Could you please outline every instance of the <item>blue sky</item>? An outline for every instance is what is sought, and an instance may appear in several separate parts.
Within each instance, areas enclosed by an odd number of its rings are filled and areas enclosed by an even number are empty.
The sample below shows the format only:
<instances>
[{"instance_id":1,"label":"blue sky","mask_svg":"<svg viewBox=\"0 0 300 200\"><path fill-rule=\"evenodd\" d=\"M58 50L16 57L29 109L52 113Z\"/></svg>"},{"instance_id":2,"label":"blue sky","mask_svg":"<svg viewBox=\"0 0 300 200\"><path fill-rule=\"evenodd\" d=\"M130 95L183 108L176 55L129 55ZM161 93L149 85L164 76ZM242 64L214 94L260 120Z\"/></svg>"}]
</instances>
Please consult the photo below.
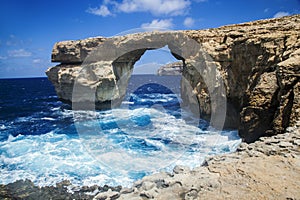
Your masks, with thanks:
<instances>
[{"instance_id":1,"label":"blue sky","mask_svg":"<svg viewBox=\"0 0 300 200\"><path fill-rule=\"evenodd\" d=\"M48 67L57 64L50 62L51 51L55 42L63 40L73 40L96 36L112 36L131 29L155 27L176 30L213 28L224 25L244 22L261 19L271 18L300 13L300 0L194 0L103 0L105 1L94 0L1 0L0 4L0 78L19 77L38 77L45 76L44 72ZM141 59L145 62L150 62L155 53L149 53ZM164 57L165 50L156 52L157 56L162 52L164 53L159 57ZM167 55L165 59L169 59ZM161 62L165 62L163 58Z\"/></svg>"}]
</instances>

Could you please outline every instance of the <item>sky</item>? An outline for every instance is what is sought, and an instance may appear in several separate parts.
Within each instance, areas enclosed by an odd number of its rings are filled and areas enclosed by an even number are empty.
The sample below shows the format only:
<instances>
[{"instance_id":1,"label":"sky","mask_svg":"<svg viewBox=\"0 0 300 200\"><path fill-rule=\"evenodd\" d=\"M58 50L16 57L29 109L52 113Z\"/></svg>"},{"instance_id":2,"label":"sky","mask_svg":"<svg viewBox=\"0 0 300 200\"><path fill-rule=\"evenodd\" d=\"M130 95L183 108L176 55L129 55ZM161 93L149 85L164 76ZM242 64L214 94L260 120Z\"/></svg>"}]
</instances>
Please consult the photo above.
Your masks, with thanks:
<instances>
[{"instance_id":1,"label":"sky","mask_svg":"<svg viewBox=\"0 0 300 200\"><path fill-rule=\"evenodd\" d=\"M98 36L110 37L116 35L135 32L140 30L161 28L171 30L202 29L210 28L262 19L285 16L300 13L300 0L180 0L72 0L0 0L0 78L39 77L44 77L46 69L59 63L51 63L51 52L54 44L59 41L68 40L75 40ZM158 65L173 59L165 48L154 52L147 51L139 63L142 66L139 73L147 71L147 64L153 63Z\"/></svg>"}]
</instances>

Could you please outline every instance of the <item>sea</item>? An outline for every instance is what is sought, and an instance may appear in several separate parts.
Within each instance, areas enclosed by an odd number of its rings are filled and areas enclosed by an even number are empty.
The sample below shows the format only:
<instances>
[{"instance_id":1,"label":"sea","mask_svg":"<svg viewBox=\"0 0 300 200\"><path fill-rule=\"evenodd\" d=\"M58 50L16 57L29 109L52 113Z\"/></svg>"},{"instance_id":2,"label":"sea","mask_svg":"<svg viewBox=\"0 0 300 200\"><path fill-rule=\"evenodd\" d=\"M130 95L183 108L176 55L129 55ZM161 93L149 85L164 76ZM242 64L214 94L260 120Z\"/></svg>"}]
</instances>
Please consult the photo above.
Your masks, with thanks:
<instances>
[{"instance_id":1,"label":"sea","mask_svg":"<svg viewBox=\"0 0 300 200\"><path fill-rule=\"evenodd\" d=\"M64 180L68 180L74 185L92 185L129 186L137 180L147 175L164 171L171 172L176 165L183 165L193 168L202 164L207 156L234 152L241 141L236 130L227 130L219 131L209 126L209 123L196 117L183 108L180 93L180 76L133 75L129 82L126 95L120 107L99 111L72 110L72 106L61 102L58 98L52 85L46 78L0 79L0 184L7 184L23 179L28 179L40 186L46 186L53 185Z\"/></svg>"}]
</instances>

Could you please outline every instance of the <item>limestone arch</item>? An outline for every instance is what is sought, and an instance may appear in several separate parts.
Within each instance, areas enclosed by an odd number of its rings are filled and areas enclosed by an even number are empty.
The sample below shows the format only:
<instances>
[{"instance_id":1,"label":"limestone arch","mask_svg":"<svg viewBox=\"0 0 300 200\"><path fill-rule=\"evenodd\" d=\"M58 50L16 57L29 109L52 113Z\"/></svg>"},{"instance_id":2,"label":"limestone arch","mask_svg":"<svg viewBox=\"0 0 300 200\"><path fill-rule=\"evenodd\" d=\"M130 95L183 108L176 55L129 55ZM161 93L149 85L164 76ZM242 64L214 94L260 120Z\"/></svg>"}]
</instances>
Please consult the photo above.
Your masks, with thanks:
<instances>
[{"instance_id":1,"label":"limestone arch","mask_svg":"<svg viewBox=\"0 0 300 200\"><path fill-rule=\"evenodd\" d=\"M78 92L73 92L72 102L76 109L76 103L84 102L92 102L88 106L85 104L88 109L92 109L104 107L110 107L113 101L116 105L120 103L125 95L129 78L134 65L146 51L157 49L167 46L170 50L171 54L178 60L182 60L184 65L183 72L183 77L185 69L193 70L203 79L201 87L207 92L209 101L200 102L199 98L194 98L196 93L195 88L188 88L189 82L183 81L181 86L186 90L184 95L192 109L200 109L200 112L204 113L210 116L210 122L212 126L222 129L225 120L226 110L226 97L223 83L217 69L213 64L214 63L197 42L180 32L150 32L148 33L140 33L116 37L109 38L88 55L82 65L83 68L74 85ZM205 111L204 107L211 107ZM101 73L95 73L99 69ZM208 106L198 105L202 103Z\"/></svg>"}]
</instances>

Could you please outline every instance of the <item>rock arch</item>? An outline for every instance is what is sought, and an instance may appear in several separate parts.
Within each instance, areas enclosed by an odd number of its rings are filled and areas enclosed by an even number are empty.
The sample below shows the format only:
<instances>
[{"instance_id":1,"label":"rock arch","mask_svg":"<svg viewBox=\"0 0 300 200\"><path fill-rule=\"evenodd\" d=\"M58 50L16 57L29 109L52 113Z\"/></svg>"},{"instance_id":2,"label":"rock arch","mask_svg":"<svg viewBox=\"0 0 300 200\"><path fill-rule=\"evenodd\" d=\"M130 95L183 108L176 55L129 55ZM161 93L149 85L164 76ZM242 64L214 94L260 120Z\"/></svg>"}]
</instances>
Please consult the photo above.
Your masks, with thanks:
<instances>
[{"instance_id":1,"label":"rock arch","mask_svg":"<svg viewBox=\"0 0 300 200\"><path fill-rule=\"evenodd\" d=\"M202 78L202 85L207 95L203 101L204 106L199 106L199 102L189 85L189 81L182 81L183 94L188 101L188 105L199 115L199 107L205 108L201 110L203 116L210 118L212 113L218 121L224 121L224 115L226 108L222 101L226 101L226 95L221 93L223 88L221 83L216 83L216 81L221 81L217 75L217 70L213 64L208 65L210 60L209 56L202 51L200 44L189 38L181 32L153 32L149 33L137 34L114 38L110 38L103 42L93 51L89 55L84 61L82 65L85 72L79 75L75 85L80 87L88 82L88 86L94 86L90 88L85 87L84 92L88 95L82 95L82 90L73 91L72 102L78 102L80 110L82 105L86 106L88 104L82 102L96 102L96 108L110 108L111 104L114 107L118 106L126 93L127 85L134 65L146 51L157 49L168 46L172 55L178 60L182 60L183 64L189 66L189 68L194 68L195 74ZM97 69L106 69L106 73L96 74ZM220 123L223 127L223 123L211 122L215 125ZM96 94L94 99L93 93ZM95 105L92 103L91 108ZM102 75L107 74L107 77ZM214 93L209 94L210 91Z\"/></svg>"},{"instance_id":2,"label":"rock arch","mask_svg":"<svg viewBox=\"0 0 300 200\"><path fill-rule=\"evenodd\" d=\"M209 56L202 49L200 44L181 32L152 32L148 33L141 33L117 37L102 39L98 39L100 42L93 48L89 49L85 47L91 47L95 44L87 40L78 42L73 49L77 51L67 52L65 50L73 48L64 48L60 43L56 44L54 52L52 57L53 61L80 63L77 67L73 67L73 71L67 75L73 74L73 76L67 78L70 84L59 84L56 88L58 95L63 101L72 102L75 109L96 109L100 109L114 107L119 105L126 93L127 85L133 69L134 65L146 51L157 49L167 46L174 57L184 63L183 72L186 66L193 70L202 81L202 86L207 95L199 102L195 95L195 91L189 85L189 81L183 80L181 85L182 89L182 93L189 107L198 114L200 107L203 117L216 120L210 120L213 125L222 128L226 111L226 96L220 75ZM60 54L69 54L66 57L60 56ZM60 66L60 71L64 67ZM200 102L204 106L199 106ZM68 66L64 66L68 70Z\"/></svg>"},{"instance_id":3,"label":"rock arch","mask_svg":"<svg viewBox=\"0 0 300 200\"><path fill-rule=\"evenodd\" d=\"M62 63L47 70L46 74L55 87L58 97L62 100L70 103L75 100L83 102L89 100L98 101L102 106L111 104L106 100L120 98L122 94L122 88L118 86L116 92L112 92L126 70L131 68L136 60L147 50L155 49L167 45L174 55L186 62L183 72L186 82L181 88L186 91L186 86L190 85L190 92L184 92L183 100L188 105L198 105L202 116L209 118L211 114L223 108L227 109L225 127L238 128L240 136L247 142L253 142L260 137L283 133L288 126L293 126L299 122L299 61L299 46L300 15L288 16L290 17L279 18L226 26L214 29L200 30L144 33L108 38L100 37L74 41L59 42L55 44L52 54L52 61ZM75 82L78 82L79 89L86 91L94 91L94 97L90 99L92 95L82 93L74 97L73 87ZM87 58L95 48L102 45L103 51L98 51L98 56ZM225 94L218 98L214 98L215 93L221 90L225 84ZM218 84L218 78L224 79L224 85ZM193 102L191 96L197 95L197 102ZM222 105L222 97L227 99L226 105ZM206 52L199 50L200 43L203 48ZM182 42L186 37L191 39ZM212 99L220 99L212 103ZM192 45L197 41L198 45Z\"/></svg>"}]
</instances>

